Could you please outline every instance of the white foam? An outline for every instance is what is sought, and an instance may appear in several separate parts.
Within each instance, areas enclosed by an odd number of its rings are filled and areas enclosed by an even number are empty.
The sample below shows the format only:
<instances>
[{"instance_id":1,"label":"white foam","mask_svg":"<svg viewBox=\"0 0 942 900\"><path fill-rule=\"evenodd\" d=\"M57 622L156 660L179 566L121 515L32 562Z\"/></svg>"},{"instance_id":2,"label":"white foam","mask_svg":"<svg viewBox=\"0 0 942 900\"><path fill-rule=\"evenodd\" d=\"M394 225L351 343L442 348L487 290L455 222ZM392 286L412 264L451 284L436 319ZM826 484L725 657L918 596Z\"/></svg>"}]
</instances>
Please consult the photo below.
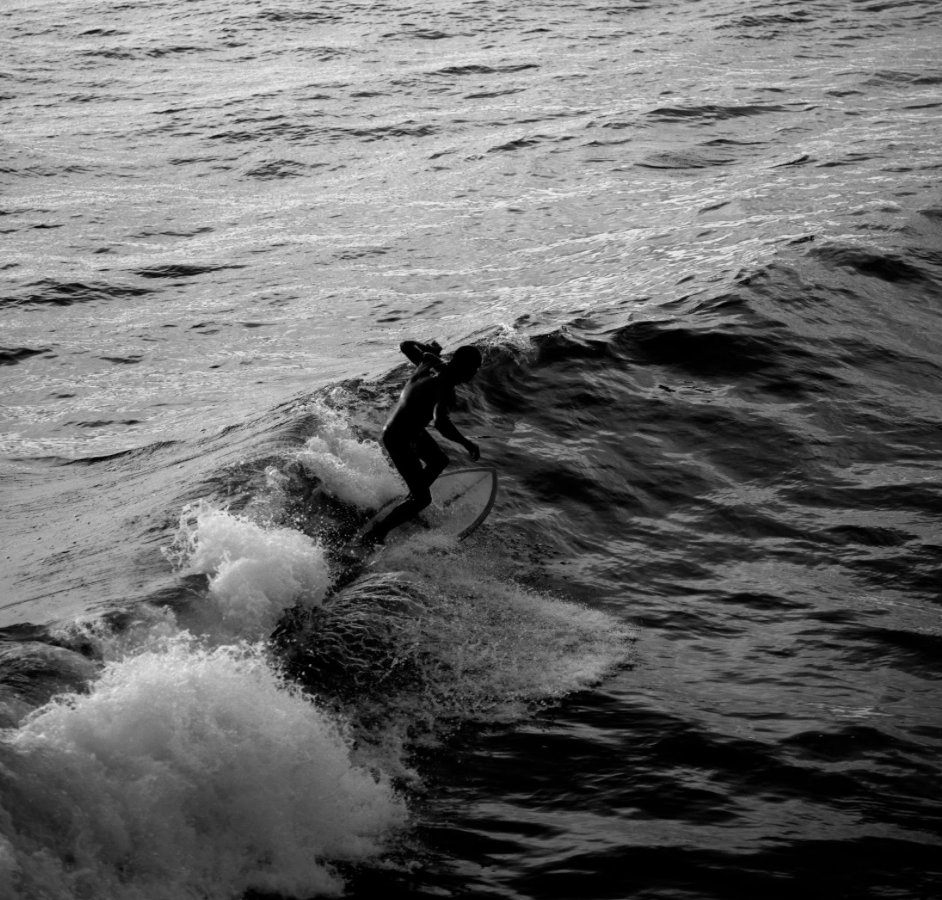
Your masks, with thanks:
<instances>
[{"instance_id":1,"label":"white foam","mask_svg":"<svg viewBox=\"0 0 942 900\"><path fill-rule=\"evenodd\" d=\"M182 636L159 648L109 664L91 691L46 706L0 743L0 824L7 840L0 842L0 885L4 897L46 898L107 897L111 900L226 900L252 888L296 897L338 892L342 885L331 863L366 860L384 851L384 840L405 822L405 807L388 782L353 765L338 725L274 674L258 650L243 648L202 649Z\"/></svg>"},{"instance_id":2,"label":"white foam","mask_svg":"<svg viewBox=\"0 0 942 900\"><path fill-rule=\"evenodd\" d=\"M323 547L307 535L290 528L262 526L245 518L215 507L205 501L184 509L175 543L174 558L185 574L204 574L209 576L210 593L218 608L224 633L232 637L253 640L266 636L275 624L283 610L298 603L311 606L321 603L330 582L329 568Z\"/></svg>"},{"instance_id":3,"label":"white foam","mask_svg":"<svg viewBox=\"0 0 942 900\"><path fill-rule=\"evenodd\" d=\"M405 493L403 484L384 457L381 447L376 441L357 437L351 425L341 412L319 406L319 429L317 434L309 438L297 457L307 475L319 480L328 493L342 501L364 509L377 509L390 500Z\"/></svg>"},{"instance_id":4,"label":"white foam","mask_svg":"<svg viewBox=\"0 0 942 900\"><path fill-rule=\"evenodd\" d=\"M455 721L478 722L512 721L570 692L592 686L627 659L633 632L610 615L498 577L498 563L491 557L451 547L433 535L422 535L384 549L369 573L331 599L315 617L316 629L304 646L328 663L327 676L348 696L354 686L351 712L362 707L372 729L378 721L433 741L440 728ZM384 735L369 734L365 739L383 741Z\"/></svg>"}]
</instances>

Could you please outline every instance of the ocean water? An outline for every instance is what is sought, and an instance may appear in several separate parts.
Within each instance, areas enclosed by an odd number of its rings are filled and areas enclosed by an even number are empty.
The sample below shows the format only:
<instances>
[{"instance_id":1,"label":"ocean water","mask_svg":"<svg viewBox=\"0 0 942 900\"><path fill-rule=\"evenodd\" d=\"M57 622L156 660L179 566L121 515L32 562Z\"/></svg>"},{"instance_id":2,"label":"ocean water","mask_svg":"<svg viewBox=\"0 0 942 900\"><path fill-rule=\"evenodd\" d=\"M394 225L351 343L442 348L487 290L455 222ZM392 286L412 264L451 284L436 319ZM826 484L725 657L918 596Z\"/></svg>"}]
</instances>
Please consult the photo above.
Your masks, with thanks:
<instances>
[{"instance_id":1,"label":"ocean water","mask_svg":"<svg viewBox=\"0 0 942 900\"><path fill-rule=\"evenodd\" d=\"M0 7L0 488L0 896L19 900L295 898L936 898L942 891L942 601L942 400L942 9L935 0L648 0L430 0L146 0L6 0ZM486 362L453 417L499 471L501 494L487 523L460 546L429 533L389 547L352 583L339 585L338 547L401 486L382 454L378 434L409 368L397 345L406 338L479 346Z\"/></svg>"}]
</instances>

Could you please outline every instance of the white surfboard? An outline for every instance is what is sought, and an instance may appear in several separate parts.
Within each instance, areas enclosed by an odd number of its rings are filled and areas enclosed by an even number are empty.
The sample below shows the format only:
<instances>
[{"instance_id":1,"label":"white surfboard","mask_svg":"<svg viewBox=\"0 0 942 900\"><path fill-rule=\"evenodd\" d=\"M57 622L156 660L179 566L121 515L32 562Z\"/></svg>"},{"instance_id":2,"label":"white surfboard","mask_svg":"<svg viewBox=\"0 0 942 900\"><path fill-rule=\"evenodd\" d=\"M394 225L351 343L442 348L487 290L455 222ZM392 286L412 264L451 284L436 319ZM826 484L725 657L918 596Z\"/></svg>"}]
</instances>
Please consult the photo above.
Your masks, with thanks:
<instances>
[{"instance_id":1,"label":"white surfboard","mask_svg":"<svg viewBox=\"0 0 942 900\"><path fill-rule=\"evenodd\" d=\"M472 533L486 518L493 506L496 497L498 481L496 468L485 466L479 466L446 471L431 485L432 503L412 522L406 523L393 531L387 536L387 542L399 540L419 530L430 530L462 540ZM364 530L390 513L406 497L399 497L387 503L367 524Z\"/></svg>"},{"instance_id":2,"label":"white surfboard","mask_svg":"<svg viewBox=\"0 0 942 900\"><path fill-rule=\"evenodd\" d=\"M436 533L453 537L459 541L471 534L486 518L493 506L497 492L497 470L491 467L481 466L453 470L443 473L431 487L432 503L414 519L391 531L386 538L386 545L400 542L418 533ZM372 517L360 531L358 537L346 545L339 555L340 569L334 581L332 593L352 581L381 547L374 545L364 545L360 538L373 524L391 512L393 508L404 500L406 496L400 496L389 502Z\"/></svg>"},{"instance_id":3,"label":"white surfboard","mask_svg":"<svg viewBox=\"0 0 942 900\"><path fill-rule=\"evenodd\" d=\"M455 537L459 540L466 538L483 522L492 509L496 497L498 484L497 471L491 467L482 466L447 471L441 475L431 487L432 503L419 517L430 528Z\"/></svg>"}]
</instances>

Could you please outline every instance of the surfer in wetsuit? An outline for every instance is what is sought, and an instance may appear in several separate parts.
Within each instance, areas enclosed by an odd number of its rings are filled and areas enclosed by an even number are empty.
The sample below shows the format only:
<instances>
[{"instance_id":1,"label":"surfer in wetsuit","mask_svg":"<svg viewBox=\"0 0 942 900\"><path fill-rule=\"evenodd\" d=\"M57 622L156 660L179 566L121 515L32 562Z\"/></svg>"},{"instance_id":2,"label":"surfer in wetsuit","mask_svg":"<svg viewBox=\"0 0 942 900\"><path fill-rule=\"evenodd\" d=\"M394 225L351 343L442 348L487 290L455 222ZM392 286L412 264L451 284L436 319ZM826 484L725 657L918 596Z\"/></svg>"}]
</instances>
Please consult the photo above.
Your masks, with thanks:
<instances>
[{"instance_id":1,"label":"surfer in wetsuit","mask_svg":"<svg viewBox=\"0 0 942 900\"><path fill-rule=\"evenodd\" d=\"M382 543L389 531L414 517L431 502L430 487L447 465L449 459L426 429L431 421L442 436L465 447L472 461L479 460L480 450L476 443L464 437L450 420L448 410L456 401L454 386L471 381L481 364L481 353L472 346L460 346L446 364L441 358L442 348L434 341L428 344L405 340L399 348L416 366L385 426L382 439L390 458L410 490L410 495L363 535L362 542L366 544Z\"/></svg>"}]
</instances>

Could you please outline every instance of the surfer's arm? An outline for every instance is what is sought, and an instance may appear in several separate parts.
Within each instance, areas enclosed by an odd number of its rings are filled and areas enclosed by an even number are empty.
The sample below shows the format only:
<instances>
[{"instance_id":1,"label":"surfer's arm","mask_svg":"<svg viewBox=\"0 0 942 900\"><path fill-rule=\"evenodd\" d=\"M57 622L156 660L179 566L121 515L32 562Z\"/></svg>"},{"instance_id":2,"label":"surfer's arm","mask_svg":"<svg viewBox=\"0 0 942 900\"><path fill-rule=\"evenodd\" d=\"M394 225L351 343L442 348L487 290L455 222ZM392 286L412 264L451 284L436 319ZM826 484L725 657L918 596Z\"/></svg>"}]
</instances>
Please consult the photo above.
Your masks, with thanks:
<instances>
[{"instance_id":1,"label":"surfer's arm","mask_svg":"<svg viewBox=\"0 0 942 900\"><path fill-rule=\"evenodd\" d=\"M435 341L426 344L415 341L406 340L400 344L400 350L414 365L419 365L424 362L438 369L442 363L440 359L442 350L439 344ZM433 357L433 359L428 359L428 357Z\"/></svg>"},{"instance_id":2,"label":"surfer's arm","mask_svg":"<svg viewBox=\"0 0 942 900\"><path fill-rule=\"evenodd\" d=\"M463 436L457 428L451 421L445 404L440 403L435 407L434 422L435 427L442 436L455 443L462 445L467 450L473 462L480 458L480 450L477 444Z\"/></svg>"}]
</instances>

